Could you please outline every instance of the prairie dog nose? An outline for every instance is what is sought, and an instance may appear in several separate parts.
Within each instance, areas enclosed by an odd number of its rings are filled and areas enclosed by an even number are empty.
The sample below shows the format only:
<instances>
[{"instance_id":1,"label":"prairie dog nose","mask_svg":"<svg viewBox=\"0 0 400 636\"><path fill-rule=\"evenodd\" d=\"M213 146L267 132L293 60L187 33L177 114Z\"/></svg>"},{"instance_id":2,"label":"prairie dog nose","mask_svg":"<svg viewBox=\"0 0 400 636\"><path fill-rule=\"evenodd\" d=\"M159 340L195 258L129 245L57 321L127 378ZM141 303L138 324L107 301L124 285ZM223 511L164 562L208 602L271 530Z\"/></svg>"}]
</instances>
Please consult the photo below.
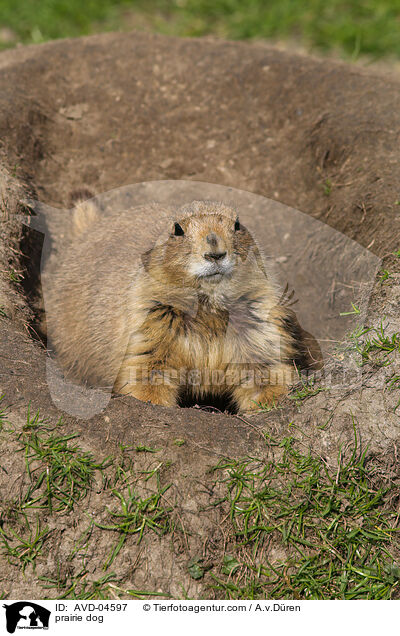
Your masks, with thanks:
<instances>
[{"instance_id":1,"label":"prairie dog nose","mask_svg":"<svg viewBox=\"0 0 400 636\"><path fill-rule=\"evenodd\" d=\"M204 254L204 258L209 261L217 261L223 259L226 255L227 252L225 251L223 252L212 252L206 253Z\"/></svg>"}]
</instances>

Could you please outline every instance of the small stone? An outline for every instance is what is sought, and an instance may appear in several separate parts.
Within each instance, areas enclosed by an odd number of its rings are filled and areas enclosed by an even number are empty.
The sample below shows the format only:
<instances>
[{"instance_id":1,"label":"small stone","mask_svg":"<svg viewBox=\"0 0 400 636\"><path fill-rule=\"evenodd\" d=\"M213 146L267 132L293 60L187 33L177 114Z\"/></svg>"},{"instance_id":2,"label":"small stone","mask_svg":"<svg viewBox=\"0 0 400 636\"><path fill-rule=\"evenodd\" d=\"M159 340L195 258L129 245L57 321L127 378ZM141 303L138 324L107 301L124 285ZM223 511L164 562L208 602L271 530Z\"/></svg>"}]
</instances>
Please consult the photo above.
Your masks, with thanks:
<instances>
[{"instance_id":1,"label":"small stone","mask_svg":"<svg viewBox=\"0 0 400 636\"><path fill-rule=\"evenodd\" d=\"M161 168L166 169L172 165L174 159L168 158L164 160L159 164Z\"/></svg>"},{"instance_id":2,"label":"small stone","mask_svg":"<svg viewBox=\"0 0 400 636\"><path fill-rule=\"evenodd\" d=\"M77 120L81 119L84 114L88 111L89 106L85 103L77 104L61 108L59 113L68 119Z\"/></svg>"}]
</instances>

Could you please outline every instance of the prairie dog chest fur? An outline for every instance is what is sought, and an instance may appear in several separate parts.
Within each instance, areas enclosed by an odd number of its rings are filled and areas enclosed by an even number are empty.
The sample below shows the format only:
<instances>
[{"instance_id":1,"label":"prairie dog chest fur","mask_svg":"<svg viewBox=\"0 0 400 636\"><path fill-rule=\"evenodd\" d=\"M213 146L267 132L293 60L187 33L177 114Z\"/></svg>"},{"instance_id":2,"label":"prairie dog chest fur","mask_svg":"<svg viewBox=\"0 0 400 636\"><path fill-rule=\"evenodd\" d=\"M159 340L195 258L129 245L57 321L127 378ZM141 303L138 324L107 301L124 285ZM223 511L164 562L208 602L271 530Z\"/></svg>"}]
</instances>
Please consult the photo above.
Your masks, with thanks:
<instances>
[{"instance_id":1,"label":"prairie dog chest fur","mask_svg":"<svg viewBox=\"0 0 400 636\"><path fill-rule=\"evenodd\" d=\"M292 377L298 343L284 309L279 306L276 289L255 241L240 221L236 211L218 202L193 202L174 213L156 205L119 213L110 220L102 216L91 201L78 204L74 216L71 245L49 285L47 320L49 337L61 364L70 375L86 383L111 387L116 391L132 395L142 400L170 406L178 404L182 390L187 389L187 373L193 370L200 371L198 383L189 387L195 399L205 394L225 393L238 410L252 409L257 401L271 401L286 391ZM276 378L262 386L247 387L240 378L235 380L226 373L243 369L260 371ZM148 229L149 215L156 219L147 236L144 249L139 230L143 222ZM225 376L215 385L208 383L213 370Z\"/></svg>"}]
</instances>

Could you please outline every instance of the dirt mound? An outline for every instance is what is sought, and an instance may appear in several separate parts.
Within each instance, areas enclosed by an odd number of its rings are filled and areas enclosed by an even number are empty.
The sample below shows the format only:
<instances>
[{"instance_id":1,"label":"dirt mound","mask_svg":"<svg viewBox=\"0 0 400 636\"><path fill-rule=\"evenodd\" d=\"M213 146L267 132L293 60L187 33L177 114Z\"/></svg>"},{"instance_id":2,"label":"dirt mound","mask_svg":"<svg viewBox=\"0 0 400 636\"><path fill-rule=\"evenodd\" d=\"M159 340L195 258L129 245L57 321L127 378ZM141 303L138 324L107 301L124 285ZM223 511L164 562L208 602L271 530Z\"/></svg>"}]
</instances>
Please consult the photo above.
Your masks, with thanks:
<instances>
[{"instance_id":1,"label":"dirt mound","mask_svg":"<svg viewBox=\"0 0 400 636\"><path fill-rule=\"evenodd\" d=\"M373 357L398 352L396 334L400 327L397 264L399 210L400 83L392 78L339 64L290 55L260 46L200 40L176 40L141 34L112 34L17 49L0 55L0 110L1 196L0 273L1 393L8 408L2 435L2 525L7 543L0 575L0 586L10 598L68 595L105 596L148 594L197 597L210 595L210 571L231 573L225 557L232 538L225 526L227 508L217 506L223 487L209 470L223 458L239 459L249 455L267 463L280 453L265 441L263 430L276 437L294 436L299 448L309 449L335 470L339 450L352 442L356 420L361 439L383 463L395 452L400 432L396 391L385 390L396 375L395 366L384 366ZM387 273L376 283L368 318L377 342L351 341L341 358L359 355L365 367L361 380L328 390L309 387L279 409L247 419L197 410L154 407L126 397L114 397L102 413L85 422L65 415L53 406L46 380L44 348L33 332L42 239L39 233L23 228L18 215L27 214L30 197L57 208L67 208L71 191L85 187L98 194L117 187L153 180L192 180L239 188L282 202L319 219L383 258ZM41 482L32 488L32 474L38 475L53 446L88 467L91 478L87 492L79 475L73 479L81 484L76 492L67 488L67 476L56 471L54 479L64 498L49 506ZM128 491L130 470L135 472L137 495L126 503L132 530L122 532L107 510L114 510L116 483ZM271 563L283 563L286 552L276 541L262 547ZM34 522L20 518L22 504L41 519L36 544ZM80 450L62 446L70 432L80 433ZM17 539L30 536L29 560ZM30 477L25 474L21 448L32 463ZM62 212L49 219L55 232L62 224ZM117 547L110 555L108 533L114 533ZM55 434L48 427L64 417ZM384 315L386 332L378 333ZM134 459L127 452L127 444L133 447Z\"/></svg>"}]
</instances>

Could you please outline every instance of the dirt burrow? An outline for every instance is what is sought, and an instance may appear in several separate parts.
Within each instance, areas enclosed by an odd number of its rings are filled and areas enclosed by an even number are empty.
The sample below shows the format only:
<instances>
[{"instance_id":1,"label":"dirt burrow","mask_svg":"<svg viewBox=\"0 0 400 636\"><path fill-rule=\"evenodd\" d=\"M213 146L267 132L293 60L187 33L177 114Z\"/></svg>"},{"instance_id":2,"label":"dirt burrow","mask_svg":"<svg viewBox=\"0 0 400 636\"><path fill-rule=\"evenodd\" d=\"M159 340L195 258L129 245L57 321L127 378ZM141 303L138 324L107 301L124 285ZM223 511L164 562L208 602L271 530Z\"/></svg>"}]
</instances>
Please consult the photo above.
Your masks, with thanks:
<instances>
[{"instance_id":1,"label":"dirt burrow","mask_svg":"<svg viewBox=\"0 0 400 636\"><path fill-rule=\"evenodd\" d=\"M89 187L96 195L116 187L144 181L185 179L232 186L281 201L329 224L385 260L383 266L395 274L384 284L377 280L370 305L369 324L378 326L384 316L390 334L399 330L400 291L397 261L391 253L398 249L399 187L400 83L392 77L328 61L320 61L249 44L173 39L141 34L110 34L7 51L0 55L0 147L1 161L0 308L0 384L13 426L19 431L26 420L27 406L54 422L63 416L63 430L80 432L80 445L99 459L118 452L119 443L157 447L157 462L164 463L161 482L173 484L167 495L181 528L172 536L145 535L140 548L130 539L114 564L118 578L128 588L155 590L178 597L184 588L190 597L208 594L204 581L195 581L188 572L187 563L198 554L211 561L220 559L226 539L221 528L223 511L209 507L219 493L209 469L222 457L269 457L261 433L264 428L277 436L295 432L299 445L321 455L334 466L339 449L353 440L353 422L355 417L362 442L384 458L394 452L399 435L396 394L384 390L386 377L381 370L367 368L360 384L323 391L303 402L299 409L290 399L276 412L260 414L248 421L224 414L212 414L196 409L173 409L151 406L127 397L112 399L104 412L85 422L59 412L52 402L46 381L45 349L34 333L42 237L21 225L20 215L26 214L31 197L58 208L68 208L71 190ZM39 557L36 572L28 568L25 574L2 558L2 585L10 597L44 597L39 575L55 578L56 569L86 527L85 509L102 516L106 506L100 488L91 490L90 499L57 520L40 519L53 526L49 552ZM18 496L24 469L22 458L5 436L2 440L2 504ZM86 560L93 580L101 577L107 538L98 531ZM135 459L138 470L146 470L155 463L145 454ZM80 565L74 560L68 565L76 576ZM177 447L175 440L184 438L185 444ZM333 365L340 372L343 360Z\"/></svg>"}]
</instances>

